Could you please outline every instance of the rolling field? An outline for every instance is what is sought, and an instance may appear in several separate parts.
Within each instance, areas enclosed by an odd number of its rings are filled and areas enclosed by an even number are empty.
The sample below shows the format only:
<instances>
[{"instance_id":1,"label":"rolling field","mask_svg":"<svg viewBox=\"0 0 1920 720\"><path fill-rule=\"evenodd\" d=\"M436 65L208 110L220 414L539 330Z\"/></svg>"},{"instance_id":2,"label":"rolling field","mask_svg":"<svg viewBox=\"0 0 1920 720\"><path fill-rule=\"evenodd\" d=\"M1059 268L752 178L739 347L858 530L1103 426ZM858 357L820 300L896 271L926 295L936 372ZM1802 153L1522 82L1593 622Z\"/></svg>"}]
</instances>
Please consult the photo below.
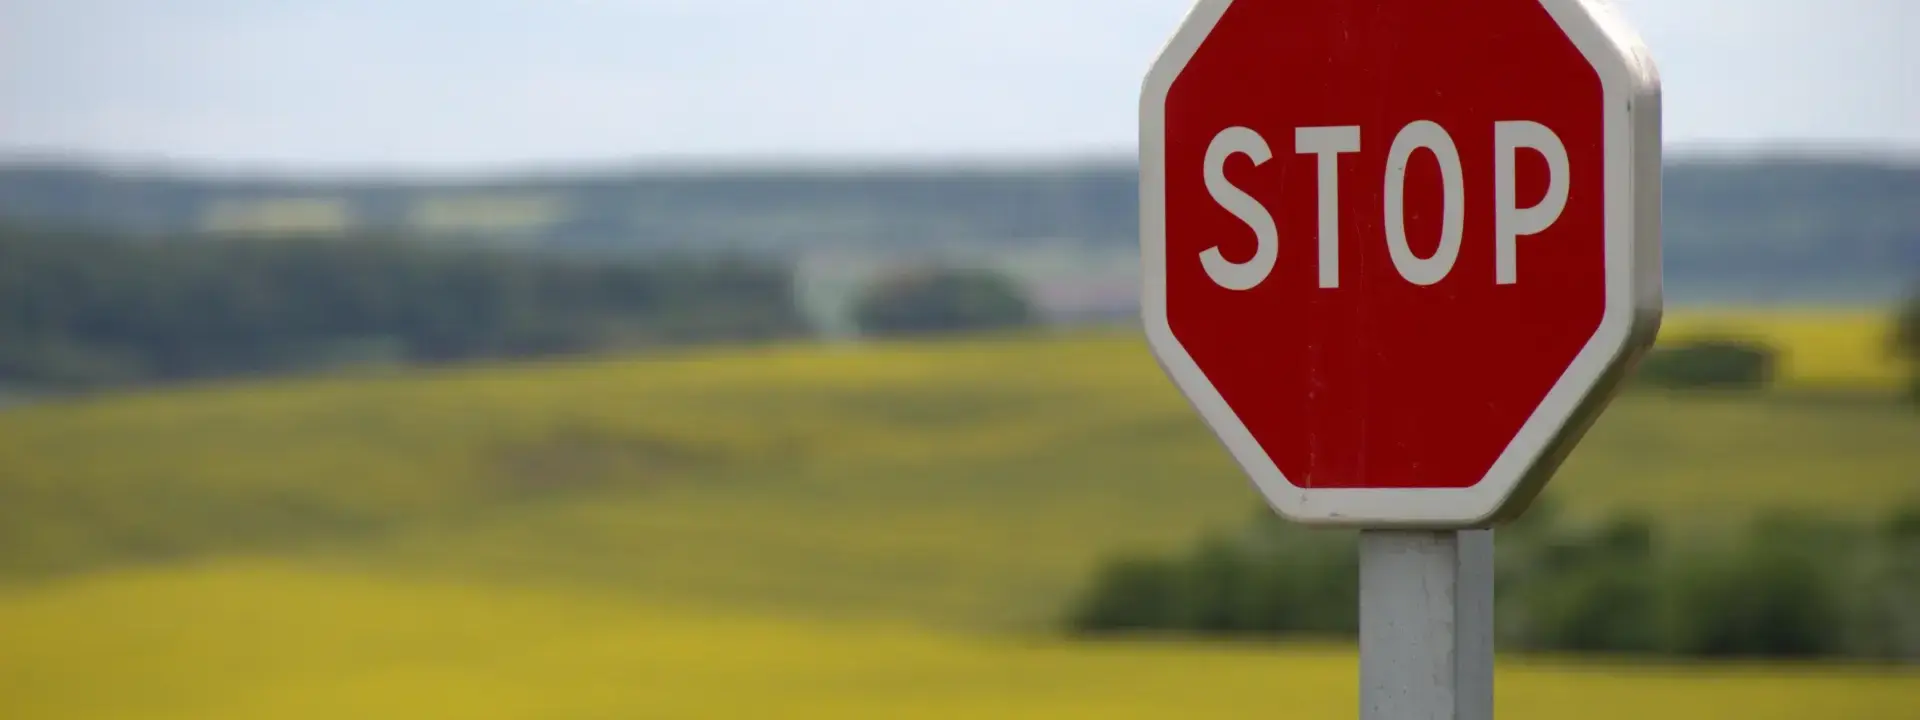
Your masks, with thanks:
<instances>
[{"instance_id":1,"label":"rolling field","mask_svg":"<svg viewBox=\"0 0 1920 720\"><path fill-rule=\"evenodd\" d=\"M647 361L610 360L178 389L0 413L0 717L1068 717L1231 717L1270 707L1273 697L1302 697L1289 715L1351 717L1354 658L1342 648L1074 645L1046 638L1048 624L1098 559L1116 551L1173 548L1260 511L1257 498L1132 335L691 352ZM1784 394L1685 396L1633 393L1615 403L1547 493L1575 518L1637 507L1682 531L1711 532L1772 508L1875 517L1891 504L1920 500L1920 413L1887 400ZM1920 674L1803 668L1640 668L1512 657L1500 676L1500 711L1530 717L1920 717ZM1828 360L1790 383L1884 389L1866 361Z\"/></svg>"}]
</instances>

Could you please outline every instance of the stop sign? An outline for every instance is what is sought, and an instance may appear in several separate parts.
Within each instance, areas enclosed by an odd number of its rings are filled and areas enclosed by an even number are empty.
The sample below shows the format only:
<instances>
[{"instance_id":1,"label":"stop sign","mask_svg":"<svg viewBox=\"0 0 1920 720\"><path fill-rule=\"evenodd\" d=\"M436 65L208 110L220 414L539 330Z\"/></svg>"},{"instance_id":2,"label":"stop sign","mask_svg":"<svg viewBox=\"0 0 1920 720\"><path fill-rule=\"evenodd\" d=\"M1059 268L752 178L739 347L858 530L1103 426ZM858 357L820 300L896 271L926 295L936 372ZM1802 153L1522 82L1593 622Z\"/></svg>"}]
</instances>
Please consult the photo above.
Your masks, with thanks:
<instances>
[{"instance_id":1,"label":"stop sign","mask_svg":"<svg viewBox=\"0 0 1920 720\"><path fill-rule=\"evenodd\" d=\"M1649 344L1659 323L1659 85L1638 39L1594 0L1482 0L1470 4L1411 0L1200 0L1146 77L1141 106L1143 317L1155 356L1278 512L1299 522L1358 526L1477 527L1511 517L1536 493Z\"/></svg>"}]
</instances>

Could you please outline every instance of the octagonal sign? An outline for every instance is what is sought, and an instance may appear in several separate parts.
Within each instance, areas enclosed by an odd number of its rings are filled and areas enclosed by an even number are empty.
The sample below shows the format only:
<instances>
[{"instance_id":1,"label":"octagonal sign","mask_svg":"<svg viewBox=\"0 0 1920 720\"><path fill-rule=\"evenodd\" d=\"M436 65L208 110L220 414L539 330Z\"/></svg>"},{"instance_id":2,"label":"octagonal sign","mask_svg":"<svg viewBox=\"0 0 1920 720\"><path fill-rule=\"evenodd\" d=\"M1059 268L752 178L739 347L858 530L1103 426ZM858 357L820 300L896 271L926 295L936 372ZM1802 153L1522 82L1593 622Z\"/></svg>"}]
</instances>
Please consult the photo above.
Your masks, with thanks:
<instances>
[{"instance_id":1,"label":"octagonal sign","mask_svg":"<svg viewBox=\"0 0 1920 720\"><path fill-rule=\"evenodd\" d=\"M1620 379L1651 343L1660 317L1659 234L1660 113L1658 76L1638 40L1599 0L1485 0L1470 4L1409 0L1200 0L1145 79L1141 110L1141 224L1144 278L1143 317L1155 356L1277 511L1290 519L1313 524L1453 528L1491 525L1522 510L1611 396Z\"/></svg>"}]
</instances>

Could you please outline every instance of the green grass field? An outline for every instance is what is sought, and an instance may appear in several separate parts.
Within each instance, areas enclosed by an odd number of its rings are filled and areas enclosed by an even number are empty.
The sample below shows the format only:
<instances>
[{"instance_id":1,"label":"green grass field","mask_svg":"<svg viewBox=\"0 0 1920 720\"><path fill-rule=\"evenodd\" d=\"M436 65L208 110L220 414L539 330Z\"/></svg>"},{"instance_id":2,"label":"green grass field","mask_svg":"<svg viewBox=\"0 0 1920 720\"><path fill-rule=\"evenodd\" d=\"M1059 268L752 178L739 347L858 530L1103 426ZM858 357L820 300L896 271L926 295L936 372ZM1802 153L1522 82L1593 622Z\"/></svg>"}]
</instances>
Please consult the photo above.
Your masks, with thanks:
<instances>
[{"instance_id":1,"label":"green grass field","mask_svg":"<svg viewBox=\"0 0 1920 720\"><path fill-rule=\"evenodd\" d=\"M1099 558L1118 551L1181 547L1203 531L1244 523L1259 500L1133 336L1118 335L684 353L678 356L189 388L0 413L0 717L271 717L942 716L1241 716L1286 692L1276 679L1298 678L1304 716L1351 716L1353 658L1340 649L1069 645L1045 638L1049 623ZM1870 396L1783 393L1699 396L1632 393L1614 404L1547 493L1576 518L1638 507L1681 530L1711 533L1769 508L1863 516L1920 497L1920 412ZM1501 711L1570 719L1660 708L1659 717L1888 717L1893 708L1920 708L1920 675L1782 668L1630 668L1518 659L1501 677Z\"/></svg>"}]
</instances>

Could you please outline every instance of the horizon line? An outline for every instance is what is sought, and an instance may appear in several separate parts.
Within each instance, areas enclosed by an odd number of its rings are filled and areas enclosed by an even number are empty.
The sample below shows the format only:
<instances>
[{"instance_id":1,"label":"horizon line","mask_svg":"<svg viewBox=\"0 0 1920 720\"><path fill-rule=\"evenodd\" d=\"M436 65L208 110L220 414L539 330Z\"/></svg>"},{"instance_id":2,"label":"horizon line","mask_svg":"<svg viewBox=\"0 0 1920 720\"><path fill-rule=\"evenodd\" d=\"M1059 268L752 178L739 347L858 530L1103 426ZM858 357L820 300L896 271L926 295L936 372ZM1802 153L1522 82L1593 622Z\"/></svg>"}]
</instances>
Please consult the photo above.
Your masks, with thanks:
<instances>
[{"instance_id":1,"label":"horizon line","mask_svg":"<svg viewBox=\"0 0 1920 720\"><path fill-rule=\"evenodd\" d=\"M824 174L1050 171L1137 165L1137 151L1131 147L1052 152L900 153L727 153L554 159L453 166L432 164L400 165L304 165L286 162L169 157L163 154L140 156L57 149L0 148L0 170L34 167L95 170L109 173L205 180L359 183L459 182L465 184L638 173L655 175ZM1748 162L1761 160L1852 161L1897 167L1920 166L1920 147L1846 140L1782 140L1774 141L1706 141L1669 144L1664 153L1668 162Z\"/></svg>"}]
</instances>

